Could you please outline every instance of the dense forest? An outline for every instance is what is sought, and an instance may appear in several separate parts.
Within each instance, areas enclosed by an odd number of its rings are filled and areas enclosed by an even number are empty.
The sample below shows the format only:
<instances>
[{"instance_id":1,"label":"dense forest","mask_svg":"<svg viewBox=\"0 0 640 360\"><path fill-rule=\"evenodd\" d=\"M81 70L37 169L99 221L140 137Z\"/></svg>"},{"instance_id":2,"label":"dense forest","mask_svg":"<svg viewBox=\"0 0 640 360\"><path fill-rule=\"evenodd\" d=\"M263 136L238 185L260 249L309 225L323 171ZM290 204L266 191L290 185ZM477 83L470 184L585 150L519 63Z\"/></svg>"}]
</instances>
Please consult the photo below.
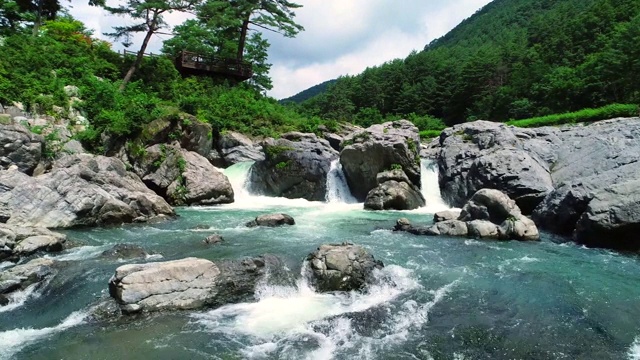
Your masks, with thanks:
<instances>
[{"instance_id":1,"label":"dense forest","mask_svg":"<svg viewBox=\"0 0 640 360\"><path fill-rule=\"evenodd\" d=\"M452 124L479 119L498 121L527 118L574 111L617 103L638 104L640 99L640 2L636 0L496 0L486 6L443 37L427 45L423 51L411 53L405 60L398 59L366 70L359 75L342 77L324 93L302 103L300 107L307 114L365 123L372 119L393 116L435 117Z\"/></svg>"}]
</instances>

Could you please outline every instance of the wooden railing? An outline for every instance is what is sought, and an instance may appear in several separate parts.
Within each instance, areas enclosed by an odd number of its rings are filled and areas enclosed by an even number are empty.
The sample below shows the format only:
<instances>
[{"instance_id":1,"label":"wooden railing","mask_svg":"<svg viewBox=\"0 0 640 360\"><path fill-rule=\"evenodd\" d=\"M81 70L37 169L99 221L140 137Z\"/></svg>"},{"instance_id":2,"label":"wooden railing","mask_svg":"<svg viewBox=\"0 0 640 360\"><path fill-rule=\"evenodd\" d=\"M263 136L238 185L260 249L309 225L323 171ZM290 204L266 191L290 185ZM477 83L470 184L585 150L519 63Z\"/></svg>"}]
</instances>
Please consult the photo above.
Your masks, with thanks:
<instances>
[{"instance_id":1,"label":"wooden railing","mask_svg":"<svg viewBox=\"0 0 640 360\"><path fill-rule=\"evenodd\" d=\"M174 64L178 71L183 75L216 76L229 77L239 81L247 80L253 76L252 66L250 63L231 58L213 57L208 57L195 53L186 51L182 51L175 60ZM137 56L137 52L133 51L123 50L122 52L118 52L122 57L133 56ZM165 56L161 54L144 53L144 57L154 57Z\"/></svg>"},{"instance_id":2,"label":"wooden railing","mask_svg":"<svg viewBox=\"0 0 640 360\"><path fill-rule=\"evenodd\" d=\"M176 66L179 71L192 72L197 72L214 73L226 75L234 77L240 80L245 80L250 78L253 74L251 64L247 62L239 61L235 59L216 57L206 57L192 52L182 51L176 62Z\"/></svg>"}]
</instances>

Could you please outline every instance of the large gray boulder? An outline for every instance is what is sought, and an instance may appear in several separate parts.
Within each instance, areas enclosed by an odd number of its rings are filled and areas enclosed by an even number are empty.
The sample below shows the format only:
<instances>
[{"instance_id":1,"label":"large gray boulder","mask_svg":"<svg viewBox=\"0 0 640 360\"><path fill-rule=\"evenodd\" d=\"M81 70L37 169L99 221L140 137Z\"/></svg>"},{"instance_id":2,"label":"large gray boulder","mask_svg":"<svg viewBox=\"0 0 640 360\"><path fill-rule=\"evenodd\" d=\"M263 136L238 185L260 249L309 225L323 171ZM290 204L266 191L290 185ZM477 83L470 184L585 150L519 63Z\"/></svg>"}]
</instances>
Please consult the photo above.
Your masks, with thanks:
<instances>
[{"instance_id":1,"label":"large gray boulder","mask_svg":"<svg viewBox=\"0 0 640 360\"><path fill-rule=\"evenodd\" d=\"M372 280L373 273L374 269L379 269L383 267L382 262L375 259L366 249L361 246L345 243L341 244L328 244L322 245L315 251L308 255L307 260L309 262L313 284L317 291L323 292L336 291L345 291L360 290Z\"/></svg>"},{"instance_id":2,"label":"large gray boulder","mask_svg":"<svg viewBox=\"0 0 640 360\"><path fill-rule=\"evenodd\" d=\"M166 199L169 203L177 205L208 205L230 203L234 201L234 193L231 184L226 176L218 170L204 157L195 152L183 149L177 144L167 145L163 143L146 148L143 156L137 157L134 166L134 170L148 187Z\"/></svg>"},{"instance_id":3,"label":"large gray boulder","mask_svg":"<svg viewBox=\"0 0 640 360\"><path fill-rule=\"evenodd\" d=\"M495 224L499 227L497 235L490 238L497 238L507 240L520 240L524 241L533 240L539 240L539 232L533 221L522 214L517 204L504 193L498 190L492 189L482 189L477 192L472 197L462 209L461 214L457 219L468 223L476 220L485 221ZM474 223L473 229L479 230L479 223ZM479 231L473 235L483 234L483 232Z\"/></svg>"},{"instance_id":4,"label":"large gray boulder","mask_svg":"<svg viewBox=\"0 0 640 360\"><path fill-rule=\"evenodd\" d=\"M631 250L640 249L640 242L635 234L640 225L640 215L637 210L639 201L637 195L640 191L640 125L640 118L616 119L594 123L587 126L579 126L559 128L540 128L526 143L547 143L554 154L546 156L551 165L551 175L555 188L534 211L533 218L539 226L559 234L570 236L577 242L592 246ZM530 146L538 152L541 152L540 146Z\"/></svg>"},{"instance_id":5,"label":"large gray boulder","mask_svg":"<svg viewBox=\"0 0 640 360\"><path fill-rule=\"evenodd\" d=\"M394 169L396 170L385 171L378 174L376 178L378 183L377 187L368 192L363 208L371 210L410 210L425 206L425 200L419 188L412 184L402 169Z\"/></svg>"},{"instance_id":6,"label":"large gray boulder","mask_svg":"<svg viewBox=\"0 0 640 360\"><path fill-rule=\"evenodd\" d=\"M45 142L43 136L35 134L22 125L13 124L5 125L0 123L0 167L7 170L11 165L15 165L22 172L31 175L38 164L42 160Z\"/></svg>"},{"instance_id":7,"label":"large gray boulder","mask_svg":"<svg viewBox=\"0 0 640 360\"><path fill-rule=\"evenodd\" d=\"M215 295L215 284L220 271L214 263L208 260L195 258L184 259L164 262L126 265L117 268L115 273L109 281L109 294L117 300L124 312L136 312L144 310L183 309L193 309L205 306Z\"/></svg>"},{"instance_id":8,"label":"large gray boulder","mask_svg":"<svg viewBox=\"0 0 640 360\"><path fill-rule=\"evenodd\" d=\"M127 171L124 164L118 159L86 154L64 156L54 163L51 172L35 177L29 177L17 171L0 171L0 214L9 225L55 228L62 228L143 221L162 216L174 215L173 209L160 197L147 188L136 175Z\"/></svg>"},{"instance_id":9,"label":"large gray boulder","mask_svg":"<svg viewBox=\"0 0 640 360\"><path fill-rule=\"evenodd\" d=\"M291 198L302 198L312 201L324 201L326 196L326 186L327 176L330 170L332 161L338 158L338 154L329 144L326 140L319 138L314 134L293 132L285 134L279 139L267 139L262 144L266 156L265 160L256 162L251 168L249 180L251 185L250 192L271 196Z\"/></svg>"},{"instance_id":10,"label":"large gray boulder","mask_svg":"<svg viewBox=\"0 0 640 360\"><path fill-rule=\"evenodd\" d=\"M143 149L152 145L178 142L183 149L195 152L205 157L209 154L213 147L213 143L212 128L210 124L204 123L189 114L182 113L174 116L157 119L146 125L138 138L130 142L129 146L133 148L127 150ZM129 157L136 157L136 154L130 152Z\"/></svg>"},{"instance_id":11,"label":"large gray boulder","mask_svg":"<svg viewBox=\"0 0 640 360\"><path fill-rule=\"evenodd\" d=\"M419 138L418 129L406 119L382 124L377 124L363 130L351 134L344 138L340 155L340 161L348 184L354 197L360 201L364 201L368 193L378 185L376 178L379 173L391 169L395 166L399 166L407 176L411 184L420 188L420 175Z\"/></svg>"},{"instance_id":12,"label":"large gray boulder","mask_svg":"<svg viewBox=\"0 0 640 360\"><path fill-rule=\"evenodd\" d=\"M249 300L253 297L256 284L268 273L276 273L283 268L282 262L272 254L259 257L228 261L222 261L217 264L205 259L191 258L162 262L124 265L117 268L109 283L109 293L118 303L123 313L150 312L164 310L173 310L196 309Z\"/></svg>"},{"instance_id":13,"label":"large gray boulder","mask_svg":"<svg viewBox=\"0 0 640 360\"><path fill-rule=\"evenodd\" d=\"M223 161L223 166L230 166L240 162L255 161L263 161L265 156L262 150L262 146L254 143L251 139L244 135L236 132L226 132L221 134L216 145L216 151L221 157Z\"/></svg>"},{"instance_id":14,"label":"large gray boulder","mask_svg":"<svg viewBox=\"0 0 640 360\"><path fill-rule=\"evenodd\" d=\"M547 163L535 153L526 150L522 139L517 136L513 129L503 124L484 121L461 124L444 130L437 141L439 149L436 159L439 167L439 182L444 200L453 206L460 207L477 191L484 188L491 188L503 191L516 202L525 214L530 214L553 188L553 184Z\"/></svg>"}]
</instances>

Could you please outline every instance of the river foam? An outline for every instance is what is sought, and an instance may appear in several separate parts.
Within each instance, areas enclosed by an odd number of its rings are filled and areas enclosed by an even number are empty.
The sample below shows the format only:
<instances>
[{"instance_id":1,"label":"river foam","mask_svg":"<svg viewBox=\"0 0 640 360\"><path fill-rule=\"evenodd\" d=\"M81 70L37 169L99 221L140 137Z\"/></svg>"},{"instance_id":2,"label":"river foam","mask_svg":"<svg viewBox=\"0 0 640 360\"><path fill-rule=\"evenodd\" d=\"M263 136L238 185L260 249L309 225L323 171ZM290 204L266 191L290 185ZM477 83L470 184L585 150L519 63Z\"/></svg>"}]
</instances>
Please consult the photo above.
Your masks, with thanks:
<instances>
[{"instance_id":1,"label":"river foam","mask_svg":"<svg viewBox=\"0 0 640 360\"><path fill-rule=\"evenodd\" d=\"M195 323L207 332L222 333L232 338L236 336L248 336L254 340L241 351L245 358L256 359L272 357L315 359L330 359L339 351L354 350L353 346L364 347L359 351L364 359L382 342L387 344L405 341L411 328L423 325L431 308L443 299L456 283L451 283L430 292L433 299L422 304L412 300L400 300L400 311L387 318L387 311L381 310L408 293L420 288L411 270L393 264L375 273L377 281L364 292L334 293L317 293L308 283L305 276L301 277L295 286L259 285L256 290L257 302L228 305L205 313L194 314ZM384 323L378 335L371 337L360 335L355 331L352 317L372 311L373 317L380 315Z\"/></svg>"},{"instance_id":2,"label":"river foam","mask_svg":"<svg viewBox=\"0 0 640 360\"><path fill-rule=\"evenodd\" d=\"M82 311L77 311L72 313L59 324L53 327L48 327L40 329L24 328L11 330L0 332L0 360L7 360L13 358L13 356L27 346L54 334L64 331L72 327L82 324L88 316L88 312Z\"/></svg>"},{"instance_id":3,"label":"river foam","mask_svg":"<svg viewBox=\"0 0 640 360\"><path fill-rule=\"evenodd\" d=\"M628 359L631 360L640 360L640 336L637 336L634 342L629 349L627 353Z\"/></svg>"}]
</instances>

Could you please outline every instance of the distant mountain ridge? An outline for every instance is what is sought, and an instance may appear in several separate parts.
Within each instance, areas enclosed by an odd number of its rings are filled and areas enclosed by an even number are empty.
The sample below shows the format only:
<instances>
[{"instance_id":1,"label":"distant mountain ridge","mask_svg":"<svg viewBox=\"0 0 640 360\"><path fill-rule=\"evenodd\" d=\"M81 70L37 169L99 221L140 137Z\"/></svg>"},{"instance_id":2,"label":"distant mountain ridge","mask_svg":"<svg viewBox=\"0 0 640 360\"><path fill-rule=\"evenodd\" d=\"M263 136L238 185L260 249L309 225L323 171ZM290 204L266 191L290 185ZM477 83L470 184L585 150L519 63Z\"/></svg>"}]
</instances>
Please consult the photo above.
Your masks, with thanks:
<instances>
[{"instance_id":1,"label":"distant mountain ridge","mask_svg":"<svg viewBox=\"0 0 640 360\"><path fill-rule=\"evenodd\" d=\"M341 77L323 92L303 102L303 106L309 113L325 118L351 121L366 118L383 118L394 115L432 116L443 119L448 125L476 119L502 121L575 111L618 103L640 104L640 8L639 0L494 0L445 35L425 46L423 51L367 69L358 75Z\"/></svg>"},{"instance_id":2,"label":"distant mountain ridge","mask_svg":"<svg viewBox=\"0 0 640 360\"><path fill-rule=\"evenodd\" d=\"M290 97L282 99L278 101L283 104L292 102L295 103L300 103L322 93L326 91L329 86L335 83L338 79L332 79L311 87L296 94Z\"/></svg>"}]
</instances>

